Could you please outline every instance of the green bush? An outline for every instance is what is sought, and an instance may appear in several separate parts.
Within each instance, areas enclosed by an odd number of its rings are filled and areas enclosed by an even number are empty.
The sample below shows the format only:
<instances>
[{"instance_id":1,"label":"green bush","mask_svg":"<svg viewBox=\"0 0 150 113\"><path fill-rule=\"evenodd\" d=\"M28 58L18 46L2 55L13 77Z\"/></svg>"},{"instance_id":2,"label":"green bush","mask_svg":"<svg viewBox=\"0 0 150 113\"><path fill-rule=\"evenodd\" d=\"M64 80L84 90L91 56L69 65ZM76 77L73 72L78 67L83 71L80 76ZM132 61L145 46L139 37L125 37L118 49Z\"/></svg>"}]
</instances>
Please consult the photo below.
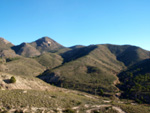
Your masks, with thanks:
<instances>
[{"instance_id":1,"label":"green bush","mask_svg":"<svg viewBox=\"0 0 150 113\"><path fill-rule=\"evenodd\" d=\"M100 89L100 94L101 96L105 94L104 93L103 89Z\"/></svg>"},{"instance_id":2,"label":"green bush","mask_svg":"<svg viewBox=\"0 0 150 113\"><path fill-rule=\"evenodd\" d=\"M15 77L13 75L10 79L10 83L15 83L16 81Z\"/></svg>"},{"instance_id":3,"label":"green bush","mask_svg":"<svg viewBox=\"0 0 150 113\"><path fill-rule=\"evenodd\" d=\"M67 109L62 112L64 113L75 113L75 111L71 109Z\"/></svg>"},{"instance_id":4,"label":"green bush","mask_svg":"<svg viewBox=\"0 0 150 113\"><path fill-rule=\"evenodd\" d=\"M17 57L14 57L16 58L8 58L7 57L6 62L10 62L15 60L19 60L21 58Z\"/></svg>"}]
</instances>

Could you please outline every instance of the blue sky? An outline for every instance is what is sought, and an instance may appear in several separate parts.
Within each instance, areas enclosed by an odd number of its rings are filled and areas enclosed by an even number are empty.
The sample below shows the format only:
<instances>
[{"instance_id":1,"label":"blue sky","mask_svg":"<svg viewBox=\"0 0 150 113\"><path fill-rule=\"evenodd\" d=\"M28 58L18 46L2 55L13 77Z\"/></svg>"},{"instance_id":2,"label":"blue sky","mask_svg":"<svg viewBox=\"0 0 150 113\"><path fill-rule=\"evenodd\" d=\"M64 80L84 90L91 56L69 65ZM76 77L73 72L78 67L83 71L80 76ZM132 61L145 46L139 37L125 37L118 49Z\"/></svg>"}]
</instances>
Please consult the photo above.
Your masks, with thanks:
<instances>
[{"instance_id":1,"label":"blue sky","mask_svg":"<svg viewBox=\"0 0 150 113\"><path fill-rule=\"evenodd\" d=\"M50 37L59 43L67 47L80 44L84 45L109 43L122 45L123 44L127 44L139 46L150 51L150 0L0 0L0 36L6 39L16 45L20 44L22 42L31 42L36 40L44 36L48 36Z\"/></svg>"}]
</instances>

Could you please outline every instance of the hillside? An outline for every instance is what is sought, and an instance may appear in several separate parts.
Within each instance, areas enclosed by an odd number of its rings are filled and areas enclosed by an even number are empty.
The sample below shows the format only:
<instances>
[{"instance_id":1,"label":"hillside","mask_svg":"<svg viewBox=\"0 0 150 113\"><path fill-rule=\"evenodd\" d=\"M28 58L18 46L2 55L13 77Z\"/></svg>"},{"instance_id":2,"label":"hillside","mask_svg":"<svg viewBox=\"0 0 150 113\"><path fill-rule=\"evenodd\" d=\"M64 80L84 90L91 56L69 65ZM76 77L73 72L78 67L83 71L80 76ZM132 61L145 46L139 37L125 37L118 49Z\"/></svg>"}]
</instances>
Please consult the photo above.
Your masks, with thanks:
<instances>
[{"instance_id":1,"label":"hillside","mask_svg":"<svg viewBox=\"0 0 150 113\"><path fill-rule=\"evenodd\" d=\"M14 51L11 49L7 49L5 50L1 50L0 53L0 57L3 58L13 58L18 57L20 56L16 54L15 51Z\"/></svg>"},{"instance_id":2,"label":"hillside","mask_svg":"<svg viewBox=\"0 0 150 113\"><path fill-rule=\"evenodd\" d=\"M20 56L18 57L4 59L0 59L3 61L1 62L0 63L0 71L3 72L4 72L17 75L24 76L36 76L44 71L46 68L39 63L35 60L30 58L25 58Z\"/></svg>"},{"instance_id":3,"label":"hillside","mask_svg":"<svg viewBox=\"0 0 150 113\"><path fill-rule=\"evenodd\" d=\"M12 90L16 89L29 90L29 89L36 90L51 90L53 89L54 91L54 88L51 88L53 87L47 84L41 80L37 78L30 76L20 76L12 74L1 72L0 73L0 84L1 90L8 90L6 89ZM12 84L14 83L9 83L9 81L12 76L14 76L16 80L16 83Z\"/></svg>"},{"instance_id":4,"label":"hillside","mask_svg":"<svg viewBox=\"0 0 150 113\"><path fill-rule=\"evenodd\" d=\"M112 45L108 44L106 45L110 51L114 54L115 54L115 55L117 59L118 60L122 62L127 66L130 66L136 64L136 63L145 59L148 59L150 56L149 57L150 53L150 52L143 49L139 47L128 45L119 46L117 45Z\"/></svg>"},{"instance_id":5,"label":"hillside","mask_svg":"<svg viewBox=\"0 0 150 113\"><path fill-rule=\"evenodd\" d=\"M123 95L122 96L126 98L134 99L139 102L143 102L150 103L150 59L148 59L143 61L142 61L132 66L125 71L121 72L118 76L120 80L123 83L120 85L120 89L124 91Z\"/></svg>"},{"instance_id":6,"label":"hillside","mask_svg":"<svg viewBox=\"0 0 150 113\"><path fill-rule=\"evenodd\" d=\"M19 113L22 112L40 112L45 111L50 112L54 112L70 109L76 106L82 106L87 103L92 104L98 104L102 103L95 100L85 96L86 94L79 92L74 92L69 90L61 89L58 88L50 85L37 78L34 77L16 76L6 73L2 73L1 71L0 76L0 88L1 86L0 96L1 100L0 105L0 111L2 112L7 111L15 113L18 111ZM16 83L9 83L11 76L14 76L16 80Z\"/></svg>"},{"instance_id":7,"label":"hillside","mask_svg":"<svg viewBox=\"0 0 150 113\"><path fill-rule=\"evenodd\" d=\"M123 113L127 112L132 113L140 113L144 112L145 113L149 113L150 109L149 107L141 105L133 105L134 103L133 102L135 101L131 101L121 100L123 101L113 99L113 102L111 98L101 97L92 95L81 92L70 90L59 88L52 86L44 82L37 78L31 77L26 77L16 76L6 73L0 73L0 83L1 81L0 87L1 85L0 98L1 102L0 103L0 112L3 113L7 113L5 112L12 113L25 113L27 112L40 113L44 112L49 113L77 113L75 112L86 113L100 112L107 113ZM16 79L16 83L9 83L10 76L14 76Z\"/></svg>"},{"instance_id":8,"label":"hillside","mask_svg":"<svg viewBox=\"0 0 150 113\"><path fill-rule=\"evenodd\" d=\"M5 111L14 112L48 112L53 113L57 112L64 113L73 113L77 112L86 113L96 113L101 112L106 113L142 113L140 112L149 113L150 109L145 105L138 105L135 101L139 103L148 103L149 105L150 99L150 86L149 88L150 82L150 62L149 58L150 52L143 49L139 47L130 45L118 45L104 44L85 46L80 45L74 46L67 48L61 45L48 37L44 37L30 43L23 43L16 46L12 44L8 41L2 38L0 38L0 60L0 84L1 88L0 95L0 112L7 112ZM16 79L16 83L9 83L10 79L13 75ZM122 98L125 100L120 100Z\"/></svg>"},{"instance_id":9,"label":"hillside","mask_svg":"<svg viewBox=\"0 0 150 113\"><path fill-rule=\"evenodd\" d=\"M117 61L115 55L110 52L104 45L96 45L98 46L93 45L93 46L84 47L82 48L78 48L74 50L67 51L66 53L62 54L62 56L64 59L64 64L54 69L48 70L46 71L41 75L38 77L52 84L62 87L74 89L87 92L94 94L97 93L97 94L101 94L101 90L102 90L107 93L114 93L118 91L114 84L115 83L117 83L117 79L116 74L120 72L125 66L121 62Z\"/></svg>"},{"instance_id":10,"label":"hillside","mask_svg":"<svg viewBox=\"0 0 150 113\"><path fill-rule=\"evenodd\" d=\"M32 58L34 59L40 63L42 65L48 69L50 68L51 69L56 67L62 64L63 60L63 58L59 55L55 53L43 53L42 55Z\"/></svg>"}]
</instances>

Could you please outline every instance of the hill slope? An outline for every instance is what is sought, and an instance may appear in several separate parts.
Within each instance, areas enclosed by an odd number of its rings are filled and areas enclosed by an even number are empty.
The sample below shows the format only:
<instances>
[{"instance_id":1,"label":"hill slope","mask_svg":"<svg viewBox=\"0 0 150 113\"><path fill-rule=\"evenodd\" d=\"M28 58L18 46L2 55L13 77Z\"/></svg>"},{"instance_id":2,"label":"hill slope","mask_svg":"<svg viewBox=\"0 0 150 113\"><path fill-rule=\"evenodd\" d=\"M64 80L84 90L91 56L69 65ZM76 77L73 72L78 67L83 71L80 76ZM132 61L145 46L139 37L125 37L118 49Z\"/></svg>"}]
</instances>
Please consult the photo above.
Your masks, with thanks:
<instances>
[{"instance_id":1,"label":"hill slope","mask_svg":"<svg viewBox=\"0 0 150 113\"><path fill-rule=\"evenodd\" d=\"M15 54L15 52L10 48L14 46L13 44L3 38L0 38L0 57L3 58L1 57L5 58L9 58L16 57L19 55Z\"/></svg>"},{"instance_id":2,"label":"hill slope","mask_svg":"<svg viewBox=\"0 0 150 113\"><path fill-rule=\"evenodd\" d=\"M108 49L108 48L103 45L99 45L95 46L91 46L78 49L78 48L74 50L67 52L62 55L64 59L64 64L60 66L57 68L50 70L48 70L38 77L52 84L56 84L55 85L67 88L75 89L88 92L91 93L95 93L100 94L101 90L103 90L106 92L113 92L117 91L117 89L114 85L114 83L117 79L116 74L120 72L124 66L122 62L117 61L115 55L111 53Z\"/></svg>"},{"instance_id":3,"label":"hill slope","mask_svg":"<svg viewBox=\"0 0 150 113\"><path fill-rule=\"evenodd\" d=\"M118 58L116 59L122 62L127 66L130 66L137 63L137 62L141 61L150 57L149 54L150 56L150 52L143 49L139 47L128 45L119 46L117 45L112 45L108 44L106 45L111 52Z\"/></svg>"},{"instance_id":4,"label":"hill slope","mask_svg":"<svg viewBox=\"0 0 150 113\"><path fill-rule=\"evenodd\" d=\"M18 57L20 56L16 54L15 51L14 51L11 49L3 49L5 50L1 50L0 53L0 58L13 58Z\"/></svg>"},{"instance_id":5,"label":"hill slope","mask_svg":"<svg viewBox=\"0 0 150 113\"><path fill-rule=\"evenodd\" d=\"M43 113L41 112L52 113L56 113L60 112L67 113L76 113L74 112L87 113L99 112L108 113L126 113L124 112L135 113L149 113L150 109L150 108L142 105L132 105L132 101L126 103L126 101L114 100L113 101L109 98L105 98L92 95L76 91L68 90L60 88L55 87L45 83L37 78L31 77L26 76L28 77L15 76L10 74L4 73L0 73L0 80L1 84L0 85L2 90L0 92L0 101L1 99L0 108L0 112L4 113L9 112L13 113L32 112ZM11 76L14 76L16 79L16 83L10 83L8 82ZM119 103L121 102L122 104Z\"/></svg>"},{"instance_id":6,"label":"hill slope","mask_svg":"<svg viewBox=\"0 0 150 113\"><path fill-rule=\"evenodd\" d=\"M13 44L3 38L0 37L0 50L9 49L13 46Z\"/></svg>"},{"instance_id":7,"label":"hill slope","mask_svg":"<svg viewBox=\"0 0 150 113\"><path fill-rule=\"evenodd\" d=\"M119 80L123 83L120 85L120 89L124 91L123 95L125 98L129 98L137 100L139 102L143 102L150 103L150 59L149 59L142 61L132 66L125 71L122 72L117 76L121 79Z\"/></svg>"},{"instance_id":8,"label":"hill slope","mask_svg":"<svg viewBox=\"0 0 150 113\"><path fill-rule=\"evenodd\" d=\"M2 90L6 90L8 89L10 90L15 89L30 90L28 89L37 90L51 90L53 89L52 86L51 86L47 84L41 80L32 76L20 76L12 74L4 73L5 72L0 72L0 86ZM16 82L14 83L9 83L9 81L12 76L14 76L16 80Z\"/></svg>"},{"instance_id":9,"label":"hill slope","mask_svg":"<svg viewBox=\"0 0 150 113\"><path fill-rule=\"evenodd\" d=\"M73 112L90 113L101 112L106 113L110 112L111 113L126 113L124 112L131 113L150 113L150 108L142 105L132 105L134 101L129 100L127 101L125 100L121 101L117 99L113 96L120 91L115 85L119 83L118 76L121 82L121 83L119 88L124 92L122 96L126 98L133 99L139 102L143 102L150 103L150 69L149 71L150 65L149 52L138 47L127 45L122 46L106 44L101 45L81 46L74 46L70 48L65 48L53 40L47 37L44 37L32 43L24 43L18 46L15 46L9 42L4 39L0 39L0 85L2 90L0 92L0 112L50 112L68 112L75 113ZM52 86L42 81L43 80L56 86L78 90L86 92L97 95L107 96L111 96L111 101L109 98L97 96L92 95L77 91L73 91L65 89ZM17 81L13 84L9 83L11 75L15 77ZM13 48L14 50L10 49ZM124 71L122 70L127 69Z\"/></svg>"},{"instance_id":10,"label":"hill slope","mask_svg":"<svg viewBox=\"0 0 150 113\"><path fill-rule=\"evenodd\" d=\"M17 54L22 55L20 56L30 57L39 56L40 54L41 53L37 50L35 49L37 48L35 48L29 44L27 43L23 43L17 46L13 46L12 48L16 53Z\"/></svg>"},{"instance_id":11,"label":"hill slope","mask_svg":"<svg viewBox=\"0 0 150 113\"><path fill-rule=\"evenodd\" d=\"M59 55L55 53L46 53L46 52L41 55L33 58L36 60L42 65L48 69L51 69L56 67L62 64L63 60L63 58Z\"/></svg>"},{"instance_id":12,"label":"hill slope","mask_svg":"<svg viewBox=\"0 0 150 113\"><path fill-rule=\"evenodd\" d=\"M44 71L46 68L40 64L35 60L30 58L18 57L14 58L5 59L7 60L3 59L4 60L6 61L1 62L0 65L0 71L3 72L9 73L12 74L18 75L22 76L20 75L27 76L36 76Z\"/></svg>"}]
</instances>

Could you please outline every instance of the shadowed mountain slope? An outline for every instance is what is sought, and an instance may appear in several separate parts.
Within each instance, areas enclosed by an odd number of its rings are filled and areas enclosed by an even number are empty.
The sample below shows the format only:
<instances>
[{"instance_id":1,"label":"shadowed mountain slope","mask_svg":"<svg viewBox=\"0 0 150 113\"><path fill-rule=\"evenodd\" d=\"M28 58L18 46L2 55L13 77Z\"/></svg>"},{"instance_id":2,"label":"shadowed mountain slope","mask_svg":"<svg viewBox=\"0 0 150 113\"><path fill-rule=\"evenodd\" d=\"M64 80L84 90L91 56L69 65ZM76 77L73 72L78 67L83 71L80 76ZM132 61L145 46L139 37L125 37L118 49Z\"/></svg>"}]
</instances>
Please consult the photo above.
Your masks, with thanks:
<instances>
[{"instance_id":1,"label":"shadowed mountain slope","mask_svg":"<svg viewBox=\"0 0 150 113\"><path fill-rule=\"evenodd\" d=\"M112 45L108 44L106 45L112 53L116 55L117 59L118 60L122 62L127 66L130 66L138 62L148 58L150 57L150 52L143 49L139 47L127 45L120 46L116 45Z\"/></svg>"},{"instance_id":2,"label":"shadowed mountain slope","mask_svg":"<svg viewBox=\"0 0 150 113\"><path fill-rule=\"evenodd\" d=\"M60 55L63 57L64 61L64 63L67 62L75 60L83 56L87 55L93 50L98 47L95 45L91 46L84 47L78 48L77 48L70 50Z\"/></svg>"}]
</instances>

